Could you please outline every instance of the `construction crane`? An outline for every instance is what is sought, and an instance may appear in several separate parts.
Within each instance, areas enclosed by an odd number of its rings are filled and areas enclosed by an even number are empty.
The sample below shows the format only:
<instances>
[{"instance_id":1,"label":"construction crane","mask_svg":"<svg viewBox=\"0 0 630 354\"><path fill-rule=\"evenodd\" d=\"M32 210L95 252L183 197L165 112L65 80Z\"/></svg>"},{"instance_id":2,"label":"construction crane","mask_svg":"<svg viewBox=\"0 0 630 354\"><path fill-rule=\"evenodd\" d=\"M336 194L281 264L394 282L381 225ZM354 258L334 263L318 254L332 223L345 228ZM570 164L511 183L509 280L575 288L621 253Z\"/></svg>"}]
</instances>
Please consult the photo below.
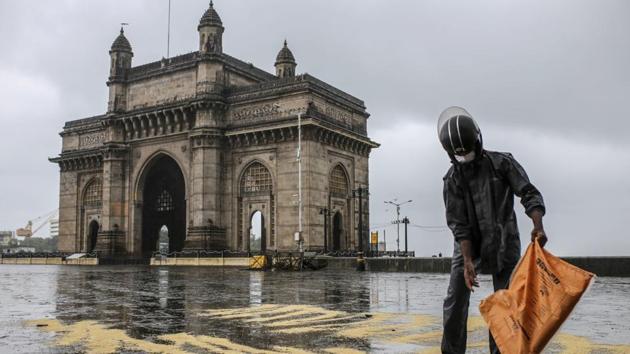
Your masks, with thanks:
<instances>
[{"instance_id":1,"label":"construction crane","mask_svg":"<svg viewBox=\"0 0 630 354\"><path fill-rule=\"evenodd\" d=\"M58 209L55 209L43 215L28 221L24 228L20 228L16 230L16 236L21 237L31 237L39 231L46 225L48 225L51 220L58 217ZM37 226L33 231L33 225L37 225Z\"/></svg>"}]
</instances>

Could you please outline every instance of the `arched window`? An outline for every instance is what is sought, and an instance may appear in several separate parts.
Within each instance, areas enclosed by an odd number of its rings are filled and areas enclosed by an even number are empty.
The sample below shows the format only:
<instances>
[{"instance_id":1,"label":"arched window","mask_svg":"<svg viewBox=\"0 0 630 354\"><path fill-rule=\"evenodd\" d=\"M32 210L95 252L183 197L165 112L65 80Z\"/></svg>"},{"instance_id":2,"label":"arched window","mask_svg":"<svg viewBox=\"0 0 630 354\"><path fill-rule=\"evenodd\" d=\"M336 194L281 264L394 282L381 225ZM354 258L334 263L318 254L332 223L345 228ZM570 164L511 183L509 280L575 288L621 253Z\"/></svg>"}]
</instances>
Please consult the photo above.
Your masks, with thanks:
<instances>
[{"instance_id":1,"label":"arched window","mask_svg":"<svg viewBox=\"0 0 630 354\"><path fill-rule=\"evenodd\" d=\"M344 170L341 165L337 165L331 172L330 180L329 185L330 183L330 193L335 196L342 197L347 197L349 188L348 187L348 179L346 174Z\"/></svg>"},{"instance_id":2,"label":"arched window","mask_svg":"<svg viewBox=\"0 0 630 354\"><path fill-rule=\"evenodd\" d=\"M170 193L165 189L164 189L158 197L156 203L156 210L161 212L166 211L170 211L174 209L173 203L173 199Z\"/></svg>"},{"instance_id":3,"label":"arched window","mask_svg":"<svg viewBox=\"0 0 630 354\"><path fill-rule=\"evenodd\" d=\"M251 193L268 192L272 190L272 182L271 175L269 171L265 166L258 162L254 162L247 168L241 180L241 193Z\"/></svg>"},{"instance_id":4,"label":"arched window","mask_svg":"<svg viewBox=\"0 0 630 354\"><path fill-rule=\"evenodd\" d=\"M83 205L87 207L100 207L102 202L102 183L100 179L96 178L91 181L86 188L83 199Z\"/></svg>"}]
</instances>

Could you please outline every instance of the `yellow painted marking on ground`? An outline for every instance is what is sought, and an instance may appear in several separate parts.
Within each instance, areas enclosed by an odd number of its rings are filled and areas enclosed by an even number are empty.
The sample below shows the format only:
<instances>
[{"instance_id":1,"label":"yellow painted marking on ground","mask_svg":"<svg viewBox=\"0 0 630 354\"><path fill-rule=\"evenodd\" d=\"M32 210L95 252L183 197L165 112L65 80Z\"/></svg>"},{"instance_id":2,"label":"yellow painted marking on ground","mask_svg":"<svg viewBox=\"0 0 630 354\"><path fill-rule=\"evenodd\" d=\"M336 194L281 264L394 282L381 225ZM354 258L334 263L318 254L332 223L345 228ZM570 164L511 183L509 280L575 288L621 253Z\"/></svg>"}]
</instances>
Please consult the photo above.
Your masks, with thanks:
<instances>
[{"instance_id":1,"label":"yellow painted marking on ground","mask_svg":"<svg viewBox=\"0 0 630 354\"><path fill-rule=\"evenodd\" d=\"M278 315L269 317L264 317L257 319L246 320L245 322L274 322L267 325L273 327L280 327L294 325L301 325L314 324L318 321L327 320L338 318L347 317L348 313L340 311L334 311L313 307L292 307L293 312L282 315ZM301 317L295 319L283 321L277 321L279 320L287 318L297 317Z\"/></svg>"},{"instance_id":2,"label":"yellow painted marking on ground","mask_svg":"<svg viewBox=\"0 0 630 354\"><path fill-rule=\"evenodd\" d=\"M359 322L349 325L350 328L339 332L340 335L353 338L372 338L376 337L389 342L396 342L398 338L408 336L420 329L425 328L430 325L436 323L437 319L431 316L415 315L387 314L380 314L374 314L374 316L366 321ZM398 321L402 318L406 322L400 323L392 323L392 320ZM404 343L415 343L411 340Z\"/></svg>"},{"instance_id":3,"label":"yellow painted marking on ground","mask_svg":"<svg viewBox=\"0 0 630 354\"><path fill-rule=\"evenodd\" d=\"M419 351L426 354L440 353L439 343L442 334L438 318L430 316L388 313L375 313L370 316L326 309L307 305L264 305L250 308L209 310L202 313L201 316L211 316L221 320L230 319L246 322L256 322L277 334L298 334L320 332L328 332L332 335L349 339L363 339L376 342L398 344L410 344L428 347ZM180 333L158 336L169 344L161 344L129 337L123 330L114 329L94 321L82 321L71 324L64 324L56 320L45 319L37 321L30 321L26 324L38 326L41 330L58 333L55 344L59 346L78 346L90 353L105 354L114 353L124 350L135 350L151 353L190 353L183 348L195 348L217 353L240 353L245 352L255 354L282 353L301 354L310 352L304 349L291 347L274 347L270 349L261 349L233 342L226 338ZM614 345L594 343L587 338L566 334L559 334L553 341L554 345L563 349L562 354L577 354L608 353L615 354L630 353L630 345ZM469 332L476 332L475 337L487 328L482 318L478 316L469 317L468 326ZM343 347L322 349L329 353L360 353L357 349ZM470 342L468 348L477 350L487 348L488 342Z\"/></svg>"},{"instance_id":4,"label":"yellow painted marking on ground","mask_svg":"<svg viewBox=\"0 0 630 354\"><path fill-rule=\"evenodd\" d=\"M360 351L352 348L328 348L323 351L327 353L340 354L361 354L365 353L364 351Z\"/></svg>"},{"instance_id":5,"label":"yellow painted marking on ground","mask_svg":"<svg viewBox=\"0 0 630 354\"><path fill-rule=\"evenodd\" d=\"M275 333L286 334L303 334L317 332L332 331L347 327L349 324L328 324L324 325L295 327L274 330Z\"/></svg>"},{"instance_id":6,"label":"yellow painted marking on ground","mask_svg":"<svg viewBox=\"0 0 630 354\"><path fill-rule=\"evenodd\" d=\"M172 334L160 336L160 338L174 342L176 346L180 346L190 345L215 352L230 354L246 353L259 354L269 354L277 352L275 351L254 348L249 346L238 344L233 342L228 339L208 336L195 336L184 333L179 333L177 334Z\"/></svg>"},{"instance_id":7,"label":"yellow painted marking on ground","mask_svg":"<svg viewBox=\"0 0 630 354\"><path fill-rule=\"evenodd\" d=\"M313 317L302 318L293 320L283 321L268 324L269 327L277 327L304 326L317 327L321 325L325 325L330 322L334 321L337 322L353 320L362 319L366 319L365 315L357 314L359 315L353 315L343 316L347 313L340 312L335 314L329 314L321 315Z\"/></svg>"},{"instance_id":8,"label":"yellow painted marking on ground","mask_svg":"<svg viewBox=\"0 0 630 354\"><path fill-rule=\"evenodd\" d=\"M244 318L248 317L255 316L262 314L278 312L284 312L288 311L285 306L275 305L263 305L261 306L248 308L244 308L225 310L207 310L199 315L202 316L220 317L224 319L233 319Z\"/></svg>"},{"instance_id":9,"label":"yellow painted marking on ground","mask_svg":"<svg viewBox=\"0 0 630 354\"><path fill-rule=\"evenodd\" d=\"M164 353L183 354L192 353L181 348L188 346L204 349L216 353L234 354L245 353L259 354L280 353L301 354L310 353L299 348L279 347L268 350L260 349L235 343L228 339L208 336L195 336L184 333L164 335L158 337L159 339L171 342L174 344L159 344L129 337L124 331L107 327L94 321L81 321L67 326L56 320L40 320L27 322L27 324L32 325L49 332L55 332L60 334L55 343L58 346L82 346L88 353L103 354L116 353L123 349L130 350L136 350L149 353Z\"/></svg>"},{"instance_id":10,"label":"yellow painted marking on ground","mask_svg":"<svg viewBox=\"0 0 630 354\"><path fill-rule=\"evenodd\" d=\"M602 344L594 343L586 338L568 334L561 333L556 336L554 342L558 343L563 349L562 354L582 354L599 353L604 352L614 354L623 354L630 353L630 345L624 345Z\"/></svg>"},{"instance_id":11,"label":"yellow painted marking on ground","mask_svg":"<svg viewBox=\"0 0 630 354\"><path fill-rule=\"evenodd\" d=\"M349 328L340 331L337 333L341 336L352 338L363 338L387 331L391 331L391 327L384 326L384 322L395 318L395 314L376 313L378 314L373 314L373 316L365 321L362 321L348 326Z\"/></svg>"},{"instance_id":12,"label":"yellow painted marking on ground","mask_svg":"<svg viewBox=\"0 0 630 354\"><path fill-rule=\"evenodd\" d=\"M422 354L442 354L441 349L438 345L437 347L433 347L425 349L419 352Z\"/></svg>"},{"instance_id":13,"label":"yellow painted marking on ground","mask_svg":"<svg viewBox=\"0 0 630 354\"><path fill-rule=\"evenodd\" d=\"M244 320L243 322L249 323L252 322L273 322L279 320L287 319L307 315L313 315L312 311L308 309L304 310L294 310L290 312L280 314L273 316L257 317Z\"/></svg>"},{"instance_id":14,"label":"yellow painted marking on ground","mask_svg":"<svg viewBox=\"0 0 630 354\"><path fill-rule=\"evenodd\" d=\"M297 348L289 347L273 347L273 350L278 353L282 353L299 354L313 354L313 352L308 351Z\"/></svg>"},{"instance_id":15,"label":"yellow painted marking on ground","mask_svg":"<svg viewBox=\"0 0 630 354\"><path fill-rule=\"evenodd\" d=\"M471 343L467 344L467 348L489 348L489 342L473 342L475 343Z\"/></svg>"},{"instance_id":16,"label":"yellow painted marking on ground","mask_svg":"<svg viewBox=\"0 0 630 354\"><path fill-rule=\"evenodd\" d=\"M129 337L124 331L116 329L111 329L94 321L82 321L69 325L65 325L56 320L42 320L40 321L30 321L29 324L39 326L40 329L51 332L55 332L60 334L56 341L56 345L61 346L70 346L74 345L84 347L87 352L98 354L106 354L115 353L122 349L129 349L138 350L150 353L168 353L181 354L186 352L176 347L168 345L154 343Z\"/></svg>"},{"instance_id":17,"label":"yellow painted marking on ground","mask_svg":"<svg viewBox=\"0 0 630 354\"><path fill-rule=\"evenodd\" d=\"M184 333L179 333L177 334L172 334L160 336L160 340L161 339L167 340L173 342L175 346L182 346L187 344L195 347L208 350L213 352L232 353L238 353L238 351L231 351L227 348L215 345L207 342L188 334Z\"/></svg>"},{"instance_id":18,"label":"yellow painted marking on ground","mask_svg":"<svg viewBox=\"0 0 630 354\"><path fill-rule=\"evenodd\" d=\"M425 332L412 334L401 336L390 338L390 342L401 343L420 343L428 341L439 340L442 336L442 331L428 331L430 332Z\"/></svg>"},{"instance_id":19,"label":"yellow painted marking on ground","mask_svg":"<svg viewBox=\"0 0 630 354\"><path fill-rule=\"evenodd\" d=\"M483 329L487 328L487 326L484 319L480 316L469 316L467 325L468 331L474 331L479 329Z\"/></svg>"}]
</instances>

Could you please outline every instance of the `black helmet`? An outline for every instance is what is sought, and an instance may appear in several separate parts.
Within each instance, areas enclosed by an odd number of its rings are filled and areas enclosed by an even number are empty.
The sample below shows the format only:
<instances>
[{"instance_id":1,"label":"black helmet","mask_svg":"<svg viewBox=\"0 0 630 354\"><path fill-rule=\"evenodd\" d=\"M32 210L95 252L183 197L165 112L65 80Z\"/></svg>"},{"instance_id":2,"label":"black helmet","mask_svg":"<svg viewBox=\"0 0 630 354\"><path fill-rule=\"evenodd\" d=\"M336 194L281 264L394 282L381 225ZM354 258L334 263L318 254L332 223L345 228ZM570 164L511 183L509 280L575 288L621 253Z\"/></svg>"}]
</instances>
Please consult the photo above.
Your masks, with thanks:
<instances>
[{"instance_id":1,"label":"black helmet","mask_svg":"<svg viewBox=\"0 0 630 354\"><path fill-rule=\"evenodd\" d=\"M479 157L482 147L482 136L479 127L469 113L464 108L453 106L444 110L440 116L438 123L438 137L443 147L452 158L456 155L461 156L466 155L474 151Z\"/></svg>"}]
</instances>

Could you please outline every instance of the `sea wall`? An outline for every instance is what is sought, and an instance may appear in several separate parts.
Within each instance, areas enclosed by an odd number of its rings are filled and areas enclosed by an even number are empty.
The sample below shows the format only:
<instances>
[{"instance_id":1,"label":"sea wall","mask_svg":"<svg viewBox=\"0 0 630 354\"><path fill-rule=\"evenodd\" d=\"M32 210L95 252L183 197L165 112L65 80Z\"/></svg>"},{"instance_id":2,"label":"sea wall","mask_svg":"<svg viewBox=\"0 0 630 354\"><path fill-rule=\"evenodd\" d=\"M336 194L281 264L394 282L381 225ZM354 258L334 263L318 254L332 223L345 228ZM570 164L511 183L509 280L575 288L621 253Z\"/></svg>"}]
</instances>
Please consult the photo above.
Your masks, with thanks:
<instances>
[{"instance_id":1,"label":"sea wall","mask_svg":"<svg viewBox=\"0 0 630 354\"><path fill-rule=\"evenodd\" d=\"M20 258L16 257L10 257L4 258L0 258L0 264L35 265L98 265L100 261L96 258L88 258L68 259L64 259L61 257L33 257L35 258L27 257Z\"/></svg>"},{"instance_id":2,"label":"sea wall","mask_svg":"<svg viewBox=\"0 0 630 354\"><path fill-rule=\"evenodd\" d=\"M413 258L397 257L384 257L380 258L366 258L366 270L376 272L413 272L436 273L449 273L451 265L451 257L445 257L438 258L434 257L417 257ZM597 276L618 277L630 277L630 257L561 257L566 261L576 266L596 274ZM326 257L329 269L354 269L356 266L356 258L344 257Z\"/></svg>"}]
</instances>

